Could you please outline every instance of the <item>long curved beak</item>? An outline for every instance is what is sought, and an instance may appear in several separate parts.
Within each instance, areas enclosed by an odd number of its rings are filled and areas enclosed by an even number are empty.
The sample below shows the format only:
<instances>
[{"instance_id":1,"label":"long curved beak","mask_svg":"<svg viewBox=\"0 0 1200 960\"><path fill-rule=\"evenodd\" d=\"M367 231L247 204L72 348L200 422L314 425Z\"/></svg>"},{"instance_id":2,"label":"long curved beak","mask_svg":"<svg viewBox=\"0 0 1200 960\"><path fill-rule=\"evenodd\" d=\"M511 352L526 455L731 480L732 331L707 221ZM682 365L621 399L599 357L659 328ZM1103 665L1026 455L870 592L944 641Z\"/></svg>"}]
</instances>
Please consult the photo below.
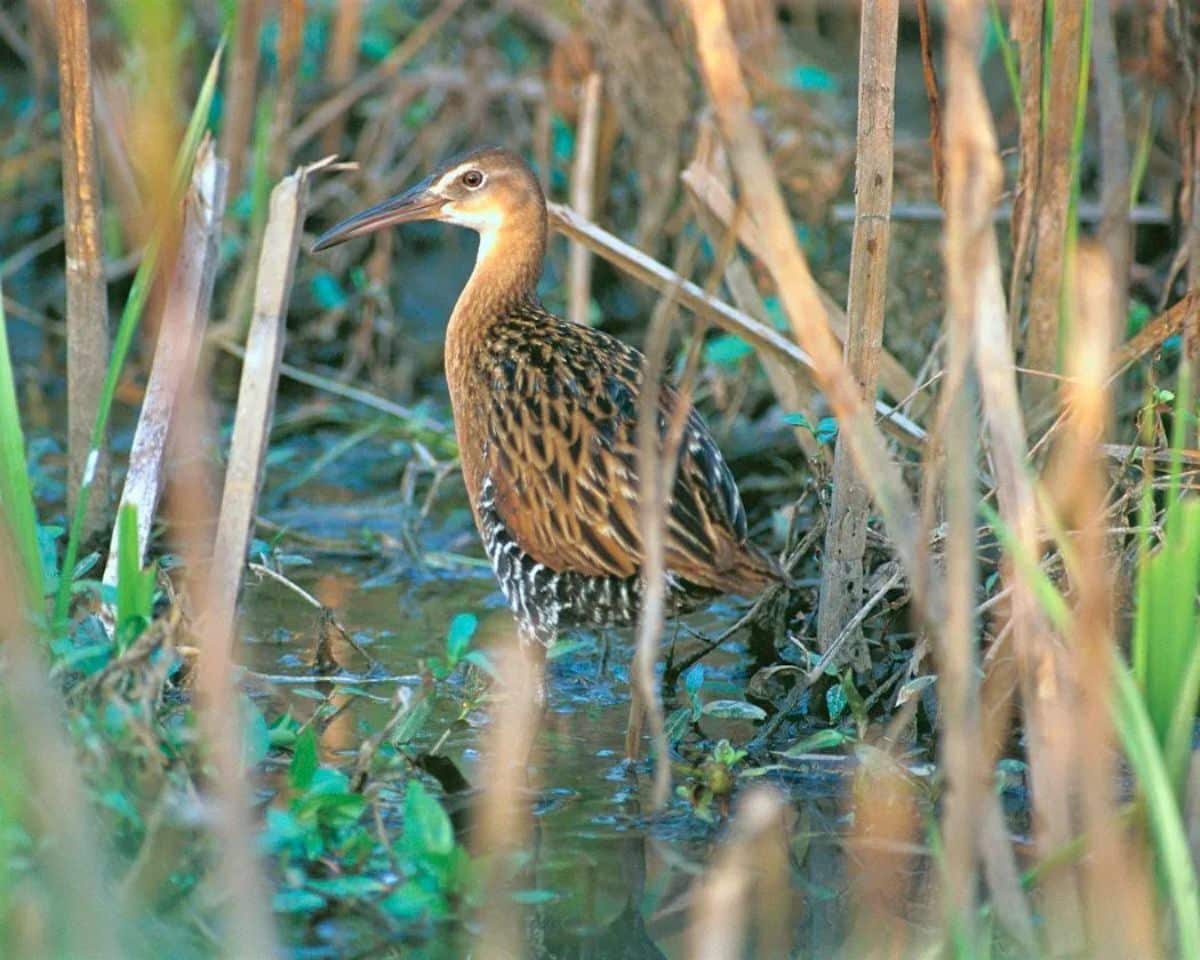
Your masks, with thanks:
<instances>
[{"instance_id":1,"label":"long curved beak","mask_svg":"<svg viewBox=\"0 0 1200 960\"><path fill-rule=\"evenodd\" d=\"M427 178L403 193L371 207L339 223L318 237L312 248L314 252L322 251L351 239L391 225L415 221L437 219L446 200L430 191L431 181Z\"/></svg>"}]
</instances>

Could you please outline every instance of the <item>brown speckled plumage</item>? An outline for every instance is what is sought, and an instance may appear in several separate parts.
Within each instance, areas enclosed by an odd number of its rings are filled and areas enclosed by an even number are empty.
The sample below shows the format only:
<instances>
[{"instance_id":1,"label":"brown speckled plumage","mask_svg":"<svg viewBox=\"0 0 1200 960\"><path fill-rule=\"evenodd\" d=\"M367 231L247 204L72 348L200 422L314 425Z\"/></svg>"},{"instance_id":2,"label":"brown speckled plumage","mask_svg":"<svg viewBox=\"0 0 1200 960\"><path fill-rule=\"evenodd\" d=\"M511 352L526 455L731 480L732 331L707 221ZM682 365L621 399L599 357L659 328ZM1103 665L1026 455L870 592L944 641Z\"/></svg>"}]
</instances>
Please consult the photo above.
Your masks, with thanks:
<instances>
[{"instance_id":1,"label":"brown speckled plumage","mask_svg":"<svg viewBox=\"0 0 1200 960\"><path fill-rule=\"evenodd\" d=\"M643 550L638 518L637 417L643 383L644 356L606 333L564 321L544 311L535 292L546 248L546 207L535 177L519 156L492 147L456 158L407 193L346 221L318 240L318 249L391 223L417 219L439 219L471 227L482 233L477 265L453 311L446 337L446 369L467 490L484 547L524 634L549 643L560 629L580 625L628 625L636 619L640 603ZM685 609L722 592L751 595L782 579L778 566L747 540L746 518L735 481L702 419L694 409L688 412L666 524L665 555L671 598L676 609ZM662 433L681 400L668 384L658 386L659 428Z\"/></svg>"}]
</instances>

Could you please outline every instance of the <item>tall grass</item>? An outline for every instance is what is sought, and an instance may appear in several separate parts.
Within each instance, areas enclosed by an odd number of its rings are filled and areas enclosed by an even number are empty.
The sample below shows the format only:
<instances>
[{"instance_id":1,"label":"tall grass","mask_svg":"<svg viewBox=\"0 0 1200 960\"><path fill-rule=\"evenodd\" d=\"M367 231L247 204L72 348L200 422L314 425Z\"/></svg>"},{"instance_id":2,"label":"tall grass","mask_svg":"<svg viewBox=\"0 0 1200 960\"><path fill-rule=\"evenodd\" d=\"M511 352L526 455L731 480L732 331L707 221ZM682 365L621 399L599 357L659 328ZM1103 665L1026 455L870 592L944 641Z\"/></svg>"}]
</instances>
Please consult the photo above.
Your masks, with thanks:
<instances>
[{"instance_id":1,"label":"tall grass","mask_svg":"<svg viewBox=\"0 0 1200 960\"><path fill-rule=\"evenodd\" d=\"M13 366L9 348L2 294L0 290L0 505L8 536L17 545L21 559L21 577L28 610L38 612L43 594L43 572L38 543L36 510L30 484L25 452L25 440L18 409Z\"/></svg>"}]
</instances>

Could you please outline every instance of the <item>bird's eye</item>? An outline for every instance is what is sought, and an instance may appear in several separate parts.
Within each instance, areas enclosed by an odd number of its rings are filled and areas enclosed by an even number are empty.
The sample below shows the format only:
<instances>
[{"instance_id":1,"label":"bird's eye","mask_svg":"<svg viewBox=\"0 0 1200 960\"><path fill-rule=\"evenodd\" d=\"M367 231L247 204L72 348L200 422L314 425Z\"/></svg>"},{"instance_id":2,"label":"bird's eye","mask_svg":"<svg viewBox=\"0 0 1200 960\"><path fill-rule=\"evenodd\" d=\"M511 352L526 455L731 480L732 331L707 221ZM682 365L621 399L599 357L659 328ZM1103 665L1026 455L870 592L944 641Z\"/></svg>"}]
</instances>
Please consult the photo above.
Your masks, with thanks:
<instances>
[{"instance_id":1,"label":"bird's eye","mask_svg":"<svg viewBox=\"0 0 1200 960\"><path fill-rule=\"evenodd\" d=\"M461 182L470 189L476 189L483 185L484 179L483 172L473 169L465 172L461 178Z\"/></svg>"}]
</instances>

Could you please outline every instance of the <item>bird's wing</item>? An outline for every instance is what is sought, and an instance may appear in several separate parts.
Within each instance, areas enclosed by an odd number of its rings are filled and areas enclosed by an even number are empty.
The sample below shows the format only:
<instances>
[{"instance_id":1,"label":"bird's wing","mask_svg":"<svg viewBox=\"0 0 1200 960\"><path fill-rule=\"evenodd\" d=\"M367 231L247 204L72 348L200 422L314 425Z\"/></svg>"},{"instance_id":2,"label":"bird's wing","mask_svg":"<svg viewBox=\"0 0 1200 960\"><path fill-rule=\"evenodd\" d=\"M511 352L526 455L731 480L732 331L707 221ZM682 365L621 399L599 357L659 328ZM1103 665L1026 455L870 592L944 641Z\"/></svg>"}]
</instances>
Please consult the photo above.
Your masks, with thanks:
<instances>
[{"instance_id":1,"label":"bird's wing","mask_svg":"<svg viewBox=\"0 0 1200 960\"><path fill-rule=\"evenodd\" d=\"M546 317L522 336L510 331L496 342L490 374L492 386L485 468L493 483L499 515L522 549L547 567L595 576L629 576L640 570L644 555L638 508L641 485L638 469L637 426L644 360L638 352L604 333ZM687 416L667 518L665 556L667 570L697 585L735 592L741 587L757 588L774 578L772 564L746 544L746 518L735 481L701 417L692 409ZM666 384L659 392L659 431L662 436L681 400Z\"/></svg>"}]
</instances>

